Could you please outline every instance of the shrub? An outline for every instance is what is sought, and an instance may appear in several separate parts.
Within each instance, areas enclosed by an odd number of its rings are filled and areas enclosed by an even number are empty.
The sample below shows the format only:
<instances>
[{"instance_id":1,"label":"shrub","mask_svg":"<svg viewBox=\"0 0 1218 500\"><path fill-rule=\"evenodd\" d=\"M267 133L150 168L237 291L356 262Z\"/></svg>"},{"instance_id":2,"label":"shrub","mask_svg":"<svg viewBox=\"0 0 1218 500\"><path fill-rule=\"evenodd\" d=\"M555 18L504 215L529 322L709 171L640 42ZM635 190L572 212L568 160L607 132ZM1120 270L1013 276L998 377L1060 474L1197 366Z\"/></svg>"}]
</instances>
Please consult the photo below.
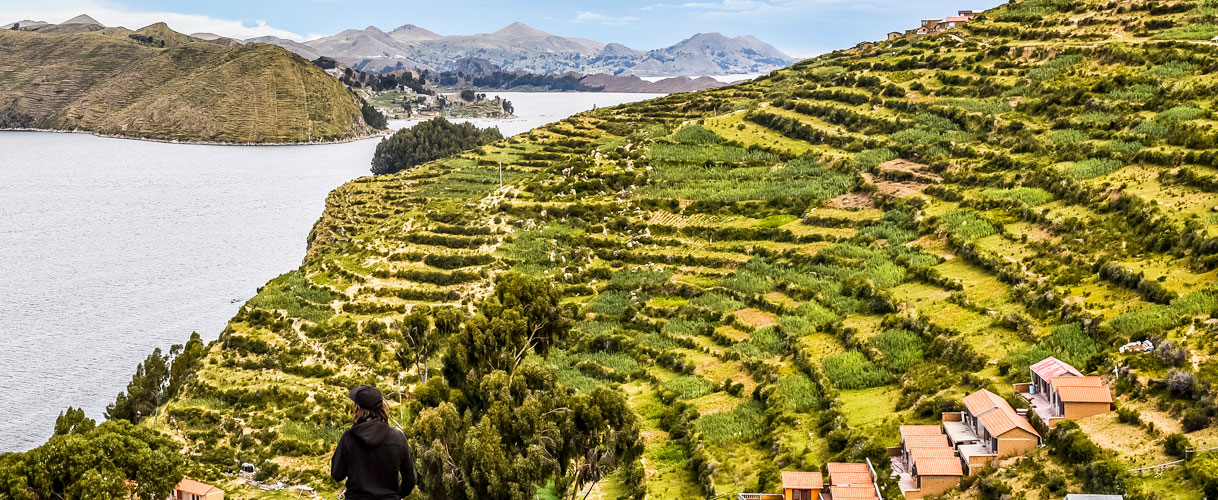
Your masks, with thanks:
<instances>
[{"instance_id":1,"label":"shrub","mask_svg":"<svg viewBox=\"0 0 1218 500\"><path fill-rule=\"evenodd\" d=\"M1164 448L1167 455L1172 457L1183 458L1187 449L1191 446L1190 441L1182 434L1178 433L1174 433L1167 436L1164 440Z\"/></svg>"},{"instance_id":2,"label":"shrub","mask_svg":"<svg viewBox=\"0 0 1218 500\"><path fill-rule=\"evenodd\" d=\"M1043 189L1037 188L1019 187L1005 189L991 188L983 190L981 194L984 198L995 200L1012 200L1021 202L1029 206L1037 206L1051 201L1055 198L1051 193Z\"/></svg>"},{"instance_id":3,"label":"shrub","mask_svg":"<svg viewBox=\"0 0 1218 500\"><path fill-rule=\"evenodd\" d=\"M887 384L891 379L890 374L883 369L877 367L861 353L853 350L842 354L826 357L821 361L826 375L835 388L844 390L869 388Z\"/></svg>"}]
</instances>

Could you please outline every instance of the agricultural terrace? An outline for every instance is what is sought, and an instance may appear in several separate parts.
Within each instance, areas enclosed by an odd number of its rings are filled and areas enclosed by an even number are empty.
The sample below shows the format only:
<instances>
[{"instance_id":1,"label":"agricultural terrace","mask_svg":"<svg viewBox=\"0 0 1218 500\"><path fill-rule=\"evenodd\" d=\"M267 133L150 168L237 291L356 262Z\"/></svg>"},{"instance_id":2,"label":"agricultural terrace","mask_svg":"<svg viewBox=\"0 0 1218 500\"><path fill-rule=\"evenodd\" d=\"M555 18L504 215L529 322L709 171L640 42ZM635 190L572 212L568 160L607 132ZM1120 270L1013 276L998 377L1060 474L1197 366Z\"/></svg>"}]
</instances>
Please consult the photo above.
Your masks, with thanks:
<instances>
[{"instance_id":1,"label":"agricultural terrace","mask_svg":"<svg viewBox=\"0 0 1218 500\"><path fill-rule=\"evenodd\" d=\"M886 471L885 448L898 444L897 425L935 422L967 393L983 388L1011 396L1011 384L1028 380L1027 366L1051 354L1109 380L1122 411L1080 422L1079 434L1097 445L1092 466L1072 459L1066 444L1041 448L1027 461L965 484L964 499L1008 487L1034 498L1058 498L1067 491L1126 491L1141 498L1200 500L1203 480L1177 469L1155 476L1126 475L1124 469L1172 460L1163 438L1177 432L1197 447L1218 446L1212 383L1217 382L1218 242L1218 138L1213 97L1218 90L1215 1L1131 2L1027 0L1002 6L943 36L881 43L871 50L835 52L739 85L596 110L479 149L391 175L358 179L332 192L302 267L269 283L245 306L210 352L191 388L164 408L158 427L188 444L200 469L220 470L234 460L275 464L275 477L326 489L327 454L346 423L345 388L373 379L386 389L406 427L422 402L397 403L398 391L443 368L439 355L404 365L396 355L401 334L396 325L412 311L467 310L507 271L553 282L577 314L568 334L535 360L556 369L561 386L583 394L605 387L622 394L639 419L642 458L593 486L597 497L691 498L777 490L778 469L819 470L825 462L872 460ZM1117 346L1146 338L1160 347L1157 353L1117 353Z\"/></svg>"}]
</instances>

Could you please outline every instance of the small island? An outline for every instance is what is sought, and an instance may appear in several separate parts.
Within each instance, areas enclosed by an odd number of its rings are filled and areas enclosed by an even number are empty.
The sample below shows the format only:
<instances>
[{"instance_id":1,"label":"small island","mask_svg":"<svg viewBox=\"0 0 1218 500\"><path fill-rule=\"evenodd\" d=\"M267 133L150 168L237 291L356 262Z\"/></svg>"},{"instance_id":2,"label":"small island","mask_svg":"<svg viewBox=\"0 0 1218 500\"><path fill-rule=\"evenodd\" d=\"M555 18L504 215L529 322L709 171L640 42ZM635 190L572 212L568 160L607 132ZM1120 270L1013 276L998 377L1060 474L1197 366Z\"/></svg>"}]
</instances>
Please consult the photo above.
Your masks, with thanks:
<instances>
[{"instance_id":1,"label":"small island","mask_svg":"<svg viewBox=\"0 0 1218 500\"><path fill-rule=\"evenodd\" d=\"M438 93L426 94L405 90L397 90L378 92L368 98L369 103L390 119L409 119L442 117L451 118L514 118L514 108L511 102L498 96L488 98L487 94L467 89L459 92L446 94Z\"/></svg>"}]
</instances>

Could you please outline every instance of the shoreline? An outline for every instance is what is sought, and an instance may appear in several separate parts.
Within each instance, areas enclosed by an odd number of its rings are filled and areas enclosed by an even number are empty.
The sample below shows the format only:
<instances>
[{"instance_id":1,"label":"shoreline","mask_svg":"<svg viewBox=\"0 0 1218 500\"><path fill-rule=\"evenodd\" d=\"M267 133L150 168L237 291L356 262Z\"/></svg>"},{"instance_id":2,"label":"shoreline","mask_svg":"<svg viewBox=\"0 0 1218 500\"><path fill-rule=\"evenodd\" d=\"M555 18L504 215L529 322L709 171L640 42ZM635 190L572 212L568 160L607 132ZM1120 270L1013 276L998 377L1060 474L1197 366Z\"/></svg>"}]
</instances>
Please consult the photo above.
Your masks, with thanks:
<instances>
[{"instance_id":1,"label":"shoreline","mask_svg":"<svg viewBox=\"0 0 1218 500\"><path fill-rule=\"evenodd\" d=\"M394 131L386 130L344 139L328 141L278 142L227 142L205 141L188 141L131 136L116 134L108 134L77 129L76 130L32 128L25 127L21 128L5 128L0 128L0 132L40 132L70 134L81 134L90 135L102 138L130 140L171 144L225 146L297 146L342 144L391 135Z\"/></svg>"}]
</instances>

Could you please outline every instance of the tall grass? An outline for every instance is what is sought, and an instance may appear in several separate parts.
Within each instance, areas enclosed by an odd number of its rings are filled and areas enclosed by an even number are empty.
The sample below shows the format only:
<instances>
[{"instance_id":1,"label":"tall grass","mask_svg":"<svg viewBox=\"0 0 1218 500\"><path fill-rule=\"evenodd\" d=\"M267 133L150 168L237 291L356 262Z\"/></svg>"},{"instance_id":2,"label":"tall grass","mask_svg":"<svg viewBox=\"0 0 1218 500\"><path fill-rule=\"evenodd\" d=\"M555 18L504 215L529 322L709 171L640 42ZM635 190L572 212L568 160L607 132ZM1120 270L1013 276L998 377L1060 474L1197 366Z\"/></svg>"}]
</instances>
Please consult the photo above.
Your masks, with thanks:
<instances>
[{"instance_id":1,"label":"tall grass","mask_svg":"<svg viewBox=\"0 0 1218 500\"><path fill-rule=\"evenodd\" d=\"M1073 163L1071 166L1065 168L1064 173L1069 176L1076 179L1088 179L1105 175L1117 171L1125 165L1118 160L1106 158L1094 158Z\"/></svg>"},{"instance_id":2,"label":"tall grass","mask_svg":"<svg viewBox=\"0 0 1218 500\"><path fill-rule=\"evenodd\" d=\"M1202 116L1205 113L1200 109L1190 106L1177 106L1159 113L1156 117L1157 121L1168 123L1177 123L1194 120Z\"/></svg>"},{"instance_id":3,"label":"tall grass","mask_svg":"<svg viewBox=\"0 0 1218 500\"><path fill-rule=\"evenodd\" d=\"M1045 135L1046 140L1056 145L1068 145L1075 144L1089 140L1090 136L1087 132L1075 129L1062 129L1058 130L1052 130Z\"/></svg>"},{"instance_id":4,"label":"tall grass","mask_svg":"<svg viewBox=\"0 0 1218 500\"><path fill-rule=\"evenodd\" d=\"M589 303L587 310L594 313L616 316L624 315L636 302L637 297L632 297L631 293L623 291L612 290L601 293Z\"/></svg>"},{"instance_id":5,"label":"tall grass","mask_svg":"<svg viewBox=\"0 0 1218 500\"><path fill-rule=\"evenodd\" d=\"M1083 57L1079 55L1062 55L1043 63L1038 67L1031 70L1026 74L1027 78L1038 81L1044 81L1051 80L1063 74L1073 66L1083 61Z\"/></svg>"},{"instance_id":6,"label":"tall grass","mask_svg":"<svg viewBox=\"0 0 1218 500\"><path fill-rule=\"evenodd\" d=\"M796 373L780 378L776 385L775 395L781 408L787 411L802 412L807 412L813 409L819 404L821 397L820 391L814 383L803 373Z\"/></svg>"},{"instance_id":7,"label":"tall grass","mask_svg":"<svg viewBox=\"0 0 1218 500\"><path fill-rule=\"evenodd\" d=\"M897 158L897 154L886 148L873 149L865 150L856 154L854 158L855 165L859 170L870 171L874 170L878 165Z\"/></svg>"},{"instance_id":8,"label":"tall grass","mask_svg":"<svg viewBox=\"0 0 1218 500\"><path fill-rule=\"evenodd\" d=\"M946 232L968 239L977 239L995 234L999 231L989 222L971 210L965 209L956 209L943 214L940 219L941 225Z\"/></svg>"},{"instance_id":9,"label":"tall grass","mask_svg":"<svg viewBox=\"0 0 1218 500\"><path fill-rule=\"evenodd\" d=\"M663 390L670 391L676 394L679 399L694 399L711 393L714 389L714 385L709 381L704 378L694 375L687 375L674 378L660 384Z\"/></svg>"},{"instance_id":10,"label":"tall grass","mask_svg":"<svg viewBox=\"0 0 1218 500\"><path fill-rule=\"evenodd\" d=\"M695 306L707 308L719 312L730 312L738 310L744 307L744 304L724 294L716 292L707 292L691 300L690 303Z\"/></svg>"},{"instance_id":11,"label":"tall grass","mask_svg":"<svg viewBox=\"0 0 1218 500\"><path fill-rule=\"evenodd\" d=\"M876 366L861 353L856 351L852 351L841 354L826 357L821 361L825 374L834 386L841 390L862 389L884 385L891 380L890 374L885 370Z\"/></svg>"},{"instance_id":12,"label":"tall grass","mask_svg":"<svg viewBox=\"0 0 1218 500\"><path fill-rule=\"evenodd\" d=\"M1013 200L1021 202L1029 206L1037 206L1051 201L1055 198L1050 192L1039 188L1017 187L1005 189L993 188L986 189L981 192L982 197L993 200Z\"/></svg>"},{"instance_id":13,"label":"tall grass","mask_svg":"<svg viewBox=\"0 0 1218 500\"><path fill-rule=\"evenodd\" d=\"M762 422L762 405L756 401L748 401L738 405L735 409L730 412L715 413L698 418L695 422L696 429L710 442L716 444L751 441L760 437L765 432L765 427Z\"/></svg>"},{"instance_id":14,"label":"tall grass","mask_svg":"<svg viewBox=\"0 0 1218 500\"><path fill-rule=\"evenodd\" d=\"M673 135L673 140L683 144L719 144L723 142L723 138L711 131L699 125L694 124L683 127Z\"/></svg>"},{"instance_id":15,"label":"tall grass","mask_svg":"<svg viewBox=\"0 0 1218 500\"><path fill-rule=\"evenodd\" d=\"M1218 312L1218 292L1211 290L1201 290L1173 300L1167 305L1152 305L1114 317L1109 324L1121 334L1129 336L1159 332L1183 323L1187 317Z\"/></svg>"},{"instance_id":16,"label":"tall grass","mask_svg":"<svg viewBox=\"0 0 1218 500\"><path fill-rule=\"evenodd\" d=\"M1218 24L1212 23L1195 23L1168 29L1155 35L1151 38L1158 40L1209 40L1218 35Z\"/></svg>"},{"instance_id":17,"label":"tall grass","mask_svg":"<svg viewBox=\"0 0 1218 500\"><path fill-rule=\"evenodd\" d=\"M870 343L883 354L880 364L885 369L896 372L902 372L923 361L923 342L919 336L907 330L899 329L892 329L885 331L871 339Z\"/></svg>"}]
</instances>

